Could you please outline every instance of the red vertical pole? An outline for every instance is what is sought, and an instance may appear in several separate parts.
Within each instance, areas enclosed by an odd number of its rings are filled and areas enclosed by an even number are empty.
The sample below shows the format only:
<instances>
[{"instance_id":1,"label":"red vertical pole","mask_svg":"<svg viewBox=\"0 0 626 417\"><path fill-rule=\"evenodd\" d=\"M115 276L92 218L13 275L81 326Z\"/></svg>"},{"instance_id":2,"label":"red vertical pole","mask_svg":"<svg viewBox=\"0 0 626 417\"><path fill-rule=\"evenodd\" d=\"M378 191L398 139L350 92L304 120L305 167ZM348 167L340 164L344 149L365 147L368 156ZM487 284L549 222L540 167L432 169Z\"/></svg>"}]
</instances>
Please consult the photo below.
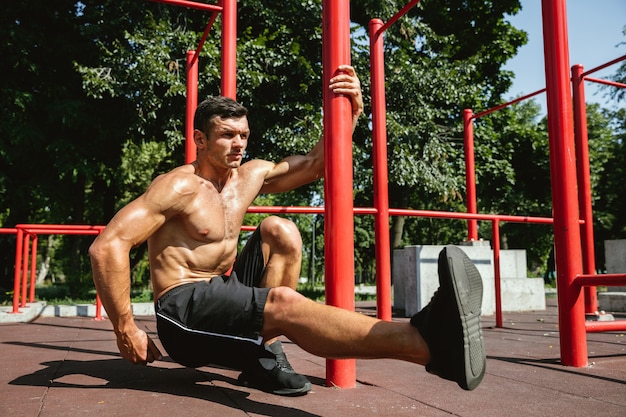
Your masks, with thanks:
<instances>
[{"instance_id":1,"label":"red vertical pole","mask_svg":"<svg viewBox=\"0 0 626 417\"><path fill-rule=\"evenodd\" d=\"M185 163L190 163L196 159L196 148L194 140L194 116L197 105L198 76L198 71L199 51L187 51L186 58L186 73L187 77L186 92L186 126L185 135L186 139L185 146Z\"/></svg>"},{"instance_id":2,"label":"red vertical pole","mask_svg":"<svg viewBox=\"0 0 626 417\"><path fill-rule=\"evenodd\" d=\"M30 279L29 302L32 303L34 302L35 289L36 279L35 280L36 274L36 264L37 252L38 236L36 233L33 238L31 249L31 256Z\"/></svg>"},{"instance_id":3,"label":"red vertical pole","mask_svg":"<svg viewBox=\"0 0 626 417\"><path fill-rule=\"evenodd\" d=\"M221 77L221 94L236 100L236 63L237 23L237 0L222 0L222 30Z\"/></svg>"},{"instance_id":4,"label":"red vertical pole","mask_svg":"<svg viewBox=\"0 0 626 417\"><path fill-rule=\"evenodd\" d=\"M465 158L466 180L466 197L467 213L477 214L476 186L475 175L474 148L473 117L473 113L471 109L464 109L463 113L464 129L464 150ZM468 222L468 241L478 240L477 223L477 219L470 219Z\"/></svg>"},{"instance_id":5,"label":"red vertical pole","mask_svg":"<svg viewBox=\"0 0 626 417\"><path fill-rule=\"evenodd\" d=\"M492 238L493 242L492 243L494 259L494 271L495 293L495 301L496 323L496 328L502 328L503 326L502 301L500 259L500 239L499 220L495 218L492 222Z\"/></svg>"},{"instance_id":6,"label":"red vertical pole","mask_svg":"<svg viewBox=\"0 0 626 417\"><path fill-rule=\"evenodd\" d=\"M95 313L95 317L94 320L101 321L99 320L104 320L102 313L102 303L98 293L96 293Z\"/></svg>"},{"instance_id":7,"label":"red vertical pole","mask_svg":"<svg viewBox=\"0 0 626 417\"><path fill-rule=\"evenodd\" d=\"M354 311L354 239L352 163L352 143L351 102L347 96L333 94L328 88L330 78L335 74L338 66L350 63L350 25L349 0L323 0L322 12L324 60L323 64L324 72L323 83L324 93L325 189L325 234L333 239L326 239L325 253L326 299L328 304ZM326 381L328 385L344 388L352 388L356 386L356 363L355 359L343 360L327 359Z\"/></svg>"},{"instance_id":8,"label":"red vertical pole","mask_svg":"<svg viewBox=\"0 0 626 417\"><path fill-rule=\"evenodd\" d=\"M21 274L21 270L23 250L23 235L24 237L23 229L17 226L16 237L16 253L15 258L14 281L13 306L12 313L19 313L20 282Z\"/></svg>"},{"instance_id":9,"label":"red vertical pole","mask_svg":"<svg viewBox=\"0 0 626 417\"><path fill-rule=\"evenodd\" d=\"M103 306L101 300L96 290L95 314L95 318L94 319L98 321L104 320L102 313L102 310ZM101 232L102 230L98 231Z\"/></svg>"},{"instance_id":10,"label":"red vertical pole","mask_svg":"<svg viewBox=\"0 0 626 417\"><path fill-rule=\"evenodd\" d=\"M584 301L580 289L573 285L575 277L582 272L579 217L574 150L571 93L570 89L566 7L565 0L542 0L542 8L547 99L549 144L550 148L551 178L554 219L555 252L557 276L560 347L561 360L564 365L582 367L587 366L587 352L584 307Z\"/></svg>"},{"instance_id":11,"label":"red vertical pole","mask_svg":"<svg viewBox=\"0 0 626 417\"><path fill-rule=\"evenodd\" d=\"M596 274L594 236L590 171L586 106L584 87L583 65L574 65L571 70L572 75L574 128L576 155L577 178L579 187L578 192L578 197L580 216L584 223L581 227L581 238L583 257L583 273L588 274ZM585 313L592 314L597 313L598 305L596 287L584 286Z\"/></svg>"},{"instance_id":12,"label":"red vertical pole","mask_svg":"<svg viewBox=\"0 0 626 417\"><path fill-rule=\"evenodd\" d=\"M25 308L27 299L28 269L28 256L30 244L30 234L26 232L22 251L22 263L21 272L22 270L21 297L20 306Z\"/></svg>"},{"instance_id":13,"label":"red vertical pole","mask_svg":"<svg viewBox=\"0 0 626 417\"><path fill-rule=\"evenodd\" d=\"M378 318L387 321L391 321L391 280L390 253L391 249L389 225L389 210L387 156L386 111L384 58L383 43L383 34L378 32L383 25L381 19L374 19L369 22L370 44L370 63L373 149L374 203L376 209L375 220L376 260L377 312Z\"/></svg>"}]
</instances>

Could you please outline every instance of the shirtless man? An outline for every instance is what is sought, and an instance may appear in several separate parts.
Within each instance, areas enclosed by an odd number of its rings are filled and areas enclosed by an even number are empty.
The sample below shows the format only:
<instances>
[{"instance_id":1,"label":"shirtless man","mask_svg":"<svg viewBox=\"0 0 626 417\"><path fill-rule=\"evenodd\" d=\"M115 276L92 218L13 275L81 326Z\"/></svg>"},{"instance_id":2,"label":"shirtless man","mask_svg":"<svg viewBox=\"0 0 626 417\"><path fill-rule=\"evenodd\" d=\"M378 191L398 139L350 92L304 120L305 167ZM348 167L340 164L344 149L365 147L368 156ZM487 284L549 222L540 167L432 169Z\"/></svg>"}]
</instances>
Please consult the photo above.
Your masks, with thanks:
<instances>
[{"instance_id":1,"label":"shirtless man","mask_svg":"<svg viewBox=\"0 0 626 417\"><path fill-rule=\"evenodd\" d=\"M198 106L194 121L194 139L197 149L197 160L156 177L145 193L120 210L90 247L95 286L114 328L120 355L134 363L143 365L161 358L161 353L152 340L135 324L131 309L129 251L147 239L160 341L172 359L185 366L196 367L212 364L243 370L239 381L282 395L303 395L312 388L308 379L294 372L276 338L284 335L310 353L327 358L394 358L425 365L428 372L456 382L464 389L473 389L481 382L485 369L485 354L480 325L482 283L476 268L460 249L450 246L442 251L439 261L440 288L428 306L412 318L410 323L388 322L312 301L295 291L300 270L302 242L294 223L274 216L264 219L251 237L240 255L236 256L238 236L246 210L258 194L284 192L320 178L324 170L322 139L306 156L289 156L278 163L261 160L242 161L250 135L245 107L225 97L208 98ZM341 65L328 86L336 94L343 94L351 99L353 130L363 109L360 83L352 67Z\"/></svg>"}]
</instances>

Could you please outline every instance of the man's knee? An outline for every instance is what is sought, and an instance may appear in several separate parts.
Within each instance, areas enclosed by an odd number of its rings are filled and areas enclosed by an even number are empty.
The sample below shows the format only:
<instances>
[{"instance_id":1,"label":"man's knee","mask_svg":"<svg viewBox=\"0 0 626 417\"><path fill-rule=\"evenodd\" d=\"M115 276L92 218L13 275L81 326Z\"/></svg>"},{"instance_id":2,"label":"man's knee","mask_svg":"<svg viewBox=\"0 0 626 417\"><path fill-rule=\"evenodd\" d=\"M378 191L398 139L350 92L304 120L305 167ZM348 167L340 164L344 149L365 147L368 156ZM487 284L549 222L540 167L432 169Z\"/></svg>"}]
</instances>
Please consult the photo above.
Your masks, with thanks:
<instances>
[{"instance_id":1,"label":"man's knee","mask_svg":"<svg viewBox=\"0 0 626 417\"><path fill-rule=\"evenodd\" d=\"M293 315L290 312L292 307L306 299L304 296L291 288L283 286L272 288L269 292L264 311L266 321L274 325L282 323L287 320Z\"/></svg>"},{"instance_id":2,"label":"man's knee","mask_svg":"<svg viewBox=\"0 0 626 417\"><path fill-rule=\"evenodd\" d=\"M302 240L297 226L290 220L274 216L270 216L262 221L261 226L261 233L262 241L266 243L276 251L284 253L287 252L291 252L300 253L302 249Z\"/></svg>"}]
</instances>

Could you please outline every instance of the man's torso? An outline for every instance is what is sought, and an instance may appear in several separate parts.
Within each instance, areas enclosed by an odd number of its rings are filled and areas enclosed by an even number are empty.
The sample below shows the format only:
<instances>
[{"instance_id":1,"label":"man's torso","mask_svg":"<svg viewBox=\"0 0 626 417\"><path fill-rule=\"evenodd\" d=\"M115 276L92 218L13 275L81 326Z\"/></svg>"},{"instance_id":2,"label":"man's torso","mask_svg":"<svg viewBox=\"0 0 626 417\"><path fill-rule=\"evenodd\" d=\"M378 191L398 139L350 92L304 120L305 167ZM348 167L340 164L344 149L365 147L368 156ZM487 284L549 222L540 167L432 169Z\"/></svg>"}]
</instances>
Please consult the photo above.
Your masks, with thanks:
<instances>
[{"instance_id":1,"label":"man's torso","mask_svg":"<svg viewBox=\"0 0 626 417\"><path fill-rule=\"evenodd\" d=\"M189 172L192 184L192 197L182 212L171 217L148 239L151 275L154 292L157 299L168 290L186 282L192 282L198 279L208 279L227 272L235 259L241 224L249 206L257 195L263 183L263 177L254 167L254 160L234 170L233 175L219 192L213 183Z\"/></svg>"}]
</instances>

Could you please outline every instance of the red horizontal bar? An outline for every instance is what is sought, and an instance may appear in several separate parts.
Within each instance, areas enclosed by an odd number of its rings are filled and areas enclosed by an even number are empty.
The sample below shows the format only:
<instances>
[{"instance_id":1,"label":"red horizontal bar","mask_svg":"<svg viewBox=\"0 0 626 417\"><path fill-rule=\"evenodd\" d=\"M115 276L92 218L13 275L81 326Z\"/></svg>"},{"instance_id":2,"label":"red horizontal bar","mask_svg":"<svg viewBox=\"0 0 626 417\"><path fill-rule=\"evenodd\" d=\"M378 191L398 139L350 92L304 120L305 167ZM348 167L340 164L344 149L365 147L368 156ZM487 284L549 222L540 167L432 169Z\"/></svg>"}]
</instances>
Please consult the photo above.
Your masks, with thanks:
<instances>
[{"instance_id":1,"label":"red horizontal bar","mask_svg":"<svg viewBox=\"0 0 626 417\"><path fill-rule=\"evenodd\" d=\"M600 286L598 285L607 286L619 286L626 285L626 274L582 274L577 276L574 280L574 284L581 286Z\"/></svg>"},{"instance_id":2,"label":"red horizontal bar","mask_svg":"<svg viewBox=\"0 0 626 417\"><path fill-rule=\"evenodd\" d=\"M187 7L196 9L200 10L209 11L220 12L224 9L220 6L214 5L185 0L151 0L149 1L160 3L169 4L177 6Z\"/></svg>"},{"instance_id":3,"label":"red horizontal bar","mask_svg":"<svg viewBox=\"0 0 626 417\"><path fill-rule=\"evenodd\" d=\"M594 78L590 77L585 77L585 80L588 81L594 82L611 86L622 88L626 88L626 84L611 81L607 80Z\"/></svg>"},{"instance_id":4,"label":"red horizontal bar","mask_svg":"<svg viewBox=\"0 0 626 417\"><path fill-rule=\"evenodd\" d=\"M476 119L489 114L509 106L525 100L534 96L542 93L546 91L546 88L543 88L527 95L518 98L511 101L486 110L476 114L471 118Z\"/></svg>"},{"instance_id":5,"label":"red horizontal bar","mask_svg":"<svg viewBox=\"0 0 626 417\"><path fill-rule=\"evenodd\" d=\"M250 206L247 211L249 213L283 213L306 214L323 214L325 210L323 206L314 207L296 206Z\"/></svg>"},{"instance_id":6,"label":"red horizontal bar","mask_svg":"<svg viewBox=\"0 0 626 417\"><path fill-rule=\"evenodd\" d=\"M90 230L97 229L102 230L106 226L98 225L76 225L54 224L19 224L14 227L24 229L49 229L54 228L58 229L60 228L64 229L81 230Z\"/></svg>"},{"instance_id":7,"label":"red horizontal bar","mask_svg":"<svg viewBox=\"0 0 626 417\"><path fill-rule=\"evenodd\" d=\"M96 235L100 233L102 229L87 229L83 230L71 229L58 228L42 229L33 229L23 228L24 232L30 234L34 234L38 235L43 234L55 234L78 235Z\"/></svg>"},{"instance_id":8,"label":"red horizontal bar","mask_svg":"<svg viewBox=\"0 0 626 417\"><path fill-rule=\"evenodd\" d=\"M617 320L613 321L585 321L585 328L587 333L594 333L616 331L622 331L626 330L626 320Z\"/></svg>"},{"instance_id":9,"label":"red horizontal bar","mask_svg":"<svg viewBox=\"0 0 626 417\"><path fill-rule=\"evenodd\" d=\"M439 218L464 219L472 219L488 221L498 220L508 222L532 223L547 224L553 224L553 218L548 218L524 216L501 215L469 213L450 212L419 210L395 209L389 209L389 215L406 216L428 217Z\"/></svg>"},{"instance_id":10,"label":"red horizontal bar","mask_svg":"<svg viewBox=\"0 0 626 417\"><path fill-rule=\"evenodd\" d=\"M409 4L405 5L402 9L387 22L382 26L381 26L374 36L378 36L384 32L393 24L403 16L413 7L418 4L420 0L412 0Z\"/></svg>"},{"instance_id":11,"label":"red horizontal bar","mask_svg":"<svg viewBox=\"0 0 626 417\"><path fill-rule=\"evenodd\" d=\"M420 210L396 209L389 208L389 215L403 216L426 217L460 219L466 220L471 219L490 221L497 220L507 222L549 224L553 224L553 219L540 217L503 215L466 213L437 211ZM278 213L285 214L289 213L294 214L324 214L324 206L313 207L295 206L251 206L248 210L249 213ZM365 215L373 215L378 212L375 208L354 207L354 214Z\"/></svg>"},{"instance_id":12,"label":"red horizontal bar","mask_svg":"<svg viewBox=\"0 0 626 417\"><path fill-rule=\"evenodd\" d=\"M538 217L485 214L466 213L420 210L398 209L389 209L389 214L397 216L429 217L438 218L460 219L464 220L473 219L487 221L500 220L498 221L525 223L552 224L554 219ZM47 224L20 224L13 228L0 228L0 233L16 233L18 228L23 230L27 233L34 234L84 234L88 235L100 233L105 227L100 225L69 225ZM250 206L247 212L251 213L286 214L325 214L325 206L306 207L305 206ZM355 214L362 215L374 215L378 211L374 208L356 207L353 210ZM255 226L242 226L242 230L254 230Z\"/></svg>"},{"instance_id":13,"label":"red horizontal bar","mask_svg":"<svg viewBox=\"0 0 626 417\"><path fill-rule=\"evenodd\" d=\"M585 77L590 74L594 72L596 72L605 68L613 65L624 60L626 60L626 55L624 55L620 57L601 65L597 67L591 69L581 75L583 77Z\"/></svg>"}]
</instances>

